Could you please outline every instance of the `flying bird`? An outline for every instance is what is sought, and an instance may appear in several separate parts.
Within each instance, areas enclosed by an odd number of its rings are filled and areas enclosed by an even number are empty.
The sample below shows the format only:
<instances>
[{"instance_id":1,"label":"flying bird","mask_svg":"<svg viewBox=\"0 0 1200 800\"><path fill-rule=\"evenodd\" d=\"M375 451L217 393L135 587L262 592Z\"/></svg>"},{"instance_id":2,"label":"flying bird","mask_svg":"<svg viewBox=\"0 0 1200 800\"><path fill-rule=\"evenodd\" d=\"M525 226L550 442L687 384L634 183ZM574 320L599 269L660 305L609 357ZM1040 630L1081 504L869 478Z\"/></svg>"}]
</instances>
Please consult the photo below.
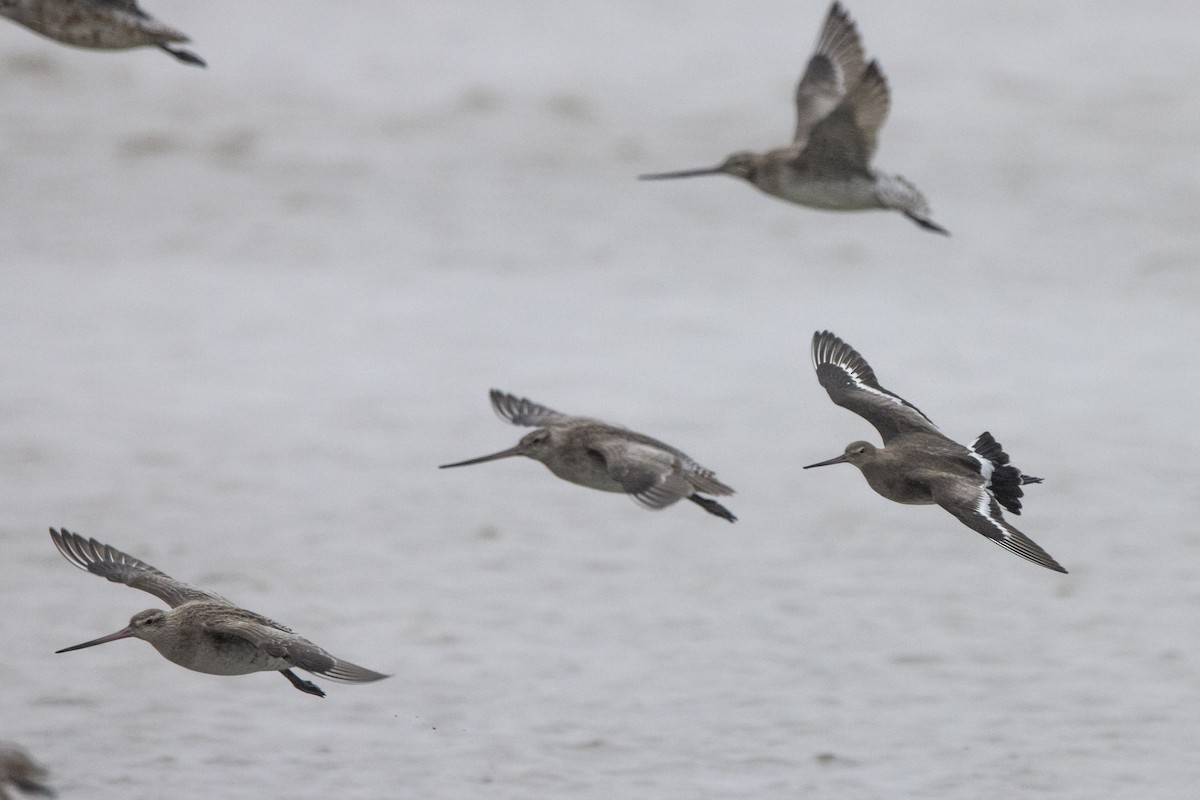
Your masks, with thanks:
<instances>
[{"instance_id":1,"label":"flying bird","mask_svg":"<svg viewBox=\"0 0 1200 800\"><path fill-rule=\"evenodd\" d=\"M898 210L922 228L945 235L949 232L931 219L929 205L919 190L906 178L873 170L871 165L880 132L890 108L890 90L878 61L866 62L859 34L843 5L832 3L815 49L795 90L796 125L792 143L765 152L737 151L717 166L641 175L643 181L725 174L744 179L772 197L818 209L844 211L875 209Z\"/></svg>"},{"instance_id":2,"label":"flying bird","mask_svg":"<svg viewBox=\"0 0 1200 800\"><path fill-rule=\"evenodd\" d=\"M874 491L893 501L908 504L937 504L956 517L963 524L1016 554L1049 569L1063 573L1067 571L1031 539L1004 520L1001 507L1015 515L1021 514L1022 485L1043 482L1018 470L991 434L984 431L968 448L948 438L915 406L880 385L871 367L857 351L829 331L818 331L812 339L812 357L819 381L835 404L853 411L871 423L883 437L883 448L864 441L851 442L840 456L808 466L804 469L847 462L858 468Z\"/></svg>"},{"instance_id":3,"label":"flying bird","mask_svg":"<svg viewBox=\"0 0 1200 800\"><path fill-rule=\"evenodd\" d=\"M24 749L11 742L0 741L0 800L10 800L10 796L5 789L5 785L12 785L25 794L55 797L56 793L45 781L48 775L46 768L35 762Z\"/></svg>"},{"instance_id":4,"label":"flying bird","mask_svg":"<svg viewBox=\"0 0 1200 800\"><path fill-rule=\"evenodd\" d=\"M182 62L202 67L207 63L191 51L174 46L191 41L185 34L156 20L141 9L135 0L0 0L0 14L50 39L81 48L107 50L119 50L147 46L157 47Z\"/></svg>"},{"instance_id":5,"label":"flying bird","mask_svg":"<svg viewBox=\"0 0 1200 800\"><path fill-rule=\"evenodd\" d=\"M148 592L168 604L171 610L149 609L133 615L128 626L109 635L57 651L63 653L131 637L146 640L167 660L194 671L217 675L240 675L263 671L279 671L297 690L320 697L326 696L320 687L295 675L293 667L334 680L346 682L372 682L389 676L341 660L277 622L236 606L220 596L176 580L152 566L99 541L69 531L49 529L54 544L66 559L81 569L112 581Z\"/></svg>"},{"instance_id":6,"label":"flying bird","mask_svg":"<svg viewBox=\"0 0 1200 800\"><path fill-rule=\"evenodd\" d=\"M543 463L554 475L573 483L604 491L629 494L642 505L652 509L665 508L682 499L688 499L710 513L732 522L737 518L718 502L702 495L732 495L734 490L718 480L713 472L699 464L680 450L643 434L588 418L565 415L529 400L493 389L490 393L493 408L501 418L515 425L537 427L534 431L524 436L515 447L489 455L440 466L444 469L481 463L516 456L524 456Z\"/></svg>"}]
</instances>

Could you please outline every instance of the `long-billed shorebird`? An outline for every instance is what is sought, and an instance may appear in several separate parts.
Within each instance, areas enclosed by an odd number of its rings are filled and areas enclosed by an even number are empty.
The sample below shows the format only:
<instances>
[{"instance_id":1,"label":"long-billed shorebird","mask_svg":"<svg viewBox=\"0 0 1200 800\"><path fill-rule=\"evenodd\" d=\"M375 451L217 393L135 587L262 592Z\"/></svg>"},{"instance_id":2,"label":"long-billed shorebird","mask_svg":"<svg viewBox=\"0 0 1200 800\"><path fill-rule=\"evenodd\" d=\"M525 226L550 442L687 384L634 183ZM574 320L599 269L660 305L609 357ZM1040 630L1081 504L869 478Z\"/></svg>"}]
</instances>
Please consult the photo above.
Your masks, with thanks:
<instances>
[{"instance_id":1,"label":"long-billed shorebird","mask_svg":"<svg viewBox=\"0 0 1200 800\"><path fill-rule=\"evenodd\" d=\"M814 51L795 91L797 119L793 143L761 153L746 151L734 153L714 167L640 175L642 181L726 174L747 180L763 192L783 200L817 209L846 211L876 209L896 209L923 228L945 235L949 232L931 220L927 201L918 189L905 178L876 171L870 166L879 134L890 108L889 88L877 61L866 63L859 35L845 8L838 2L832 3Z\"/></svg>"},{"instance_id":2,"label":"long-billed shorebird","mask_svg":"<svg viewBox=\"0 0 1200 800\"><path fill-rule=\"evenodd\" d=\"M146 640L167 660L197 672L218 675L241 675L264 671L280 671L298 690L323 698L323 689L291 672L293 667L342 682L372 682L389 676L343 661L277 622L236 606L216 594L173 579L156 568L99 541L51 527L50 535L58 549L72 564L95 575L148 592L167 603L172 610L150 609L135 614L126 628L106 636L57 651L62 653L130 637Z\"/></svg>"},{"instance_id":3,"label":"long-billed shorebird","mask_svg":"<svg viewBox=\"0 0 1200 800\"><path fill-rule=\"evenodd\" d=\"M710 513L732 522L737 518L722 505L700 493L722 496L734 494L733 489L717 480L715 474L679 450L643 434L588 418L565 415L529 400L493 389L489 392L493 408L501 418L516 425L537 427L534 431L524 436L515 447L488 455L438 467L443 469L475 464L515 456L524 456L542 463L557 476L573 483L604 491L630 494L639 503L651 509L662 509L686 498Z\"/></svg>"},{"instance_id":4,"label":"long-billed shorebird","mask_svg":"<svg viewBox=\"0 0 1200 800\"><path fill-rule=\"evenodd\" d=\"M55 791L44 782L48 775L46 768L36 763L24 750L14 743L0 741L0 800L10 800L10 796L5 789L5 785L12 785L24 793L55 797Z\"/></svg>"},{"instance_id":5,"label":"long-billed shorebird","mask_svg":"<svg viewBox=\"0 0 1200 800\"><path fill-rule=\"evenodd\" d=\"M0 14L44 36L69 45L89 49L118 50L154 45L182 62L203 67L207 64L194 53L172 45L191 41L185 34L156 20L144 12L134 0L0 0Z\"/></svg>"},{"instance_id":6,"label":"long-billed shorebird","mask_svg":"<svg viewBox=\"0 0 1200 800\"><path fill-rule=\"evenodd\" d=\"M1029 538L1004 520L1000 507L1020 515L1023 484L1040 483L1042 479L1026 475L1009 463L1009 457L990 433L984 432L967 448L948 438L915 406L880 386L871 367L859 353L832 333L824 330L813 335L812 356L818 378L834 403L861 415L877 429L885 443L882 449L862 440L849 444L842 455L804 468L850 462L862 472L871 488L888 499L905 504L938 504L969 527L1005 548L1048 569L1066 573L1065 569Z\"/></svg>"}]
</instances>

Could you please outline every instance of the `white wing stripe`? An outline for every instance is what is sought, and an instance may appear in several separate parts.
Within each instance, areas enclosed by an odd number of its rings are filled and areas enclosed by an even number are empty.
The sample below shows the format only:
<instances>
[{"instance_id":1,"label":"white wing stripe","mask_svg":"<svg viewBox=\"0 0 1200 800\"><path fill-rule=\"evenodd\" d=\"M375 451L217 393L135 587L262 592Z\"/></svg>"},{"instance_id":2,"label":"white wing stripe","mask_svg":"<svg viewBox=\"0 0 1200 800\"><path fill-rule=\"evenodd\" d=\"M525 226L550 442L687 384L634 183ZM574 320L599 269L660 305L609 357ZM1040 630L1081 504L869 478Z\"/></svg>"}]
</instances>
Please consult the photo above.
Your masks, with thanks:
<instances>
[{"instance_id":1,"label":"white wing stripe","mask_svg":"<svg viewBox=\"0 0 1200 800\"><path fill-rule=\"evenodd\" d=\"M980 464L980 473L984 479L985 483L985 488L990 488L994 466L991 461L978 455L974 450L978 440L973 442L970 449L970 455Z\"/></svg>"},{"instance_id":2,"label":"white wing stripe","mask_svg":"<svg viewBox=\"0 0 1200 800\"><path fill-rule=\"evenodd\" d=\"M977 513L993 525L1005 540L1012 538L1011 534L996 515L998 509L990 492L981 487L976 509Z\"/></svg>"},{"instance_id":3,"label":"white wing stripe","mask_svg":"<svg viewBox=\"0 0 1200 800\"><path fill-rule=\"evenodd\" d=\"M894 395L887 392L881 391L863 382L861 375L851 368L842 361L833 362L827 361L823 363L840 368L846 375L850 377L853 383L861 390L871 393L903 407L908 407L906 403Z\"/></svg>"}]
</instances>

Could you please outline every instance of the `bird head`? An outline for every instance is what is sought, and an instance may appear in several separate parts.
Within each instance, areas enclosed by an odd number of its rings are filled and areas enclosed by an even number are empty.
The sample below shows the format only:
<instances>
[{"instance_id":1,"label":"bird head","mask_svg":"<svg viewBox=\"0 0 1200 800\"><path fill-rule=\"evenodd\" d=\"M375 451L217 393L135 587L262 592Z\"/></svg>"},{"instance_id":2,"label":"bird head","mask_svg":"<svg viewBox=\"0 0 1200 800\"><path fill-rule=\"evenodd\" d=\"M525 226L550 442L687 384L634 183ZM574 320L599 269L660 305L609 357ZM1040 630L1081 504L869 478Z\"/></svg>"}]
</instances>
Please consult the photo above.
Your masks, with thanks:
<instances>
[{"instance_id":1,"label":"bird head","mask_svg":"<svg viewBox=\"0 0 1200 800\"><path fill-rule=\"evenodd\" d=\"M842 454L828 460L805 466L804 469L842 463L849 463L861 468L863 464L872 458L877 451L876 446L864 441L855 441L848 445Z\"/></svg>"},{"instance_id":2,"label":"bird head","mask_svg":"<svg viewBox=\"0 0 1200 800\"><path fill-rule=\"evenodd\" d=\"M90 641L56 651L57 654L81 649L130 637L152 641L163 628L163 624L167 616L167 612L160 609L148 609L135 614L127 627L112 634Z\"/></svg>"},{"instance_id":3,"label":"bird head","mask_svg":"<svg viewBox=\"0 0 1200 800\"><path fill-rule=\"evenodd\" d=\"M517 456L524 456L540 461L545 461L552 447L552 431L548 428L541 428L526 434L514 447L487 455L454 463L442 465L438 468L450 468L477 464Z\"/></svg>"}]
</instances>

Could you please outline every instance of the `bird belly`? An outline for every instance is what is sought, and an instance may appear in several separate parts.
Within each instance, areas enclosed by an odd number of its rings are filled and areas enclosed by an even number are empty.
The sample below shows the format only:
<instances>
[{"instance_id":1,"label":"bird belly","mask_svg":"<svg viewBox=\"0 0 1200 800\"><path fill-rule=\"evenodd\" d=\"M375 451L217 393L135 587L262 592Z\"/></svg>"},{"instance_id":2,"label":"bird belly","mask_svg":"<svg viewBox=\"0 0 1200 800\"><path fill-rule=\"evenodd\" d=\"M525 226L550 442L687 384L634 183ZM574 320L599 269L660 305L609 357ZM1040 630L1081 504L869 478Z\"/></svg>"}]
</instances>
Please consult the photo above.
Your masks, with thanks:
<instances>
[{"instance_id":1,"label":"bird belly","mask_svg":"<svg viewBox=\"0 0 1200 800\"><path fill-rule=\"evenodd\" d=\"M616 480L612 478L604 464L585 455L562 459L557 459L553 462L545 464L555 475L570 482L590 488L610 492L624 493L624 489Z\"/></svg>"},{"instance_id":2,"label":"bird belly","mask_svg":"<svg viewBox=\"0 0 1200 800\"><path fill-rule=\"evenodd\" d=\"M805 206L819 209L848 211L880 208L881 204L876 194L874 181L867 177L858 175L829 180L813 179L782 181L772 188L763 187L768 193L785 200Z\"/></svg>"},{"instance_id":3,"label":"bird belly","mask_svg":"<svg viewBox=\"0 0 1200 800\"><path fill-rule=\"evenodd\" d=\"M36 14L22 20L30 29L55 40L78 47L108 50L124 49L173 41L188 41L183 34L153 20L144 19L120 10L95 10L80 4L52 4L45 7L40 15Z\"/></svg>"},{"instance_id":4,"label":"bird belly","mask_svg":"<svg viewBox=\"0 0 1200 800\"><path fill-rule=\"evenodd\" d=\"M872 489L889 500L904 504L933 504L934 502L929 486L921 482L911 480L903 475L891 471L863 469L863 473Z\"/></svg>"},{"instance_id":5,"label":"bird belly","mask_svg":"<svg viewBox=\"0 0 1200 800\"><path fill-rule=\"evenodd\" d=\"M288 668L290 664L284 659L270 655L244 639L217 634L200 636L167 643L153 643L163 657L178 665L197 672L215 675L241 675L264 671L274 671Z\"/></svg>"}]
</instances>

